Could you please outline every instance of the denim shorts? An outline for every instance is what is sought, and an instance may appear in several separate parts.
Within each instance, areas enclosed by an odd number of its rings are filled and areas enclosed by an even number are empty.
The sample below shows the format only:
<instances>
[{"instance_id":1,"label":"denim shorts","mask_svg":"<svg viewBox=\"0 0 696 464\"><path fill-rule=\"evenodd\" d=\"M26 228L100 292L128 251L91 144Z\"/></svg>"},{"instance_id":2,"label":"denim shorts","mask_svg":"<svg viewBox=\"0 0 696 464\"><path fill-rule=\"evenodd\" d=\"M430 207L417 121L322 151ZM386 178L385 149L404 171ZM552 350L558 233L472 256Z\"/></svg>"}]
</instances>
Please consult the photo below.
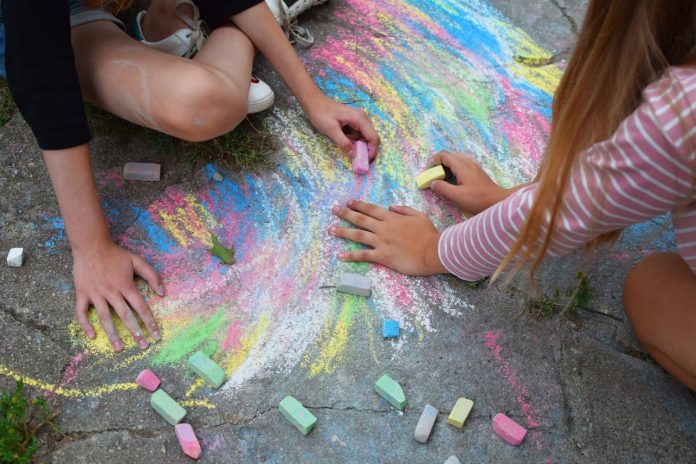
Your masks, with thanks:
<instances>
[{"instance_id":1,"label":"denim shorts","mask_svg":"<svg viewBox=\"0 0 696 464\"><path fill-rule=\"evenodd\" d=\"M91 9L83 6L83 1L77 0L68 0L71 27L75 27L94 22L104 20L113 22L123 28L125 27L122 22L112 14L105 10L101 9ZM0 11L0 77L6 77L5 60L5 40L4 25L1 8Z\"/></svg>"}]
</instances>

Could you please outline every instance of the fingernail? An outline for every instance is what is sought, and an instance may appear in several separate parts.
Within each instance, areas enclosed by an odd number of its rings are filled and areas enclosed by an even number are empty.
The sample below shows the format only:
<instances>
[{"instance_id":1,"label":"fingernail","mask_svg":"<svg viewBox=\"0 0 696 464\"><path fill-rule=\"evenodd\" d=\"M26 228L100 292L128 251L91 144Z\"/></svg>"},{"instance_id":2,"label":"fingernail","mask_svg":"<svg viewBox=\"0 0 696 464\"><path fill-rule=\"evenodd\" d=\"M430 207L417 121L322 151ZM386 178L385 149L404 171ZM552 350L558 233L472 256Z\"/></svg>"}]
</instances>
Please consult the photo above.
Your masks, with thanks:
<instances>
[{"instance_id":1,"label":"fingernail","mask_svg":"<svg viewBox=\"0 0 696 464\"><path fill-rule=\"evenodd\" d=\"M346 204L347 204L348 207L352 207L354 202L354 200L350 199L352 200L348 200Z\"/></svg>"},{"instance_id":2,"label":"fingernail","mask_svg":"<svg viewBox=\"0 0 696 464\"><path fill-rule=\"evenodd\" d=\"M157 330L156 330L152 332L153 339L156 341L159 341L161 338L160 332Z\"/></svg>"},{"instance_id":3,"label":"fingernail","mask_svg":"<svg viewBox=\"0 0 696 464\"><path fill-rule=\"evenodd\" d=\"M331 211L333 212L331 213L338 214L340 210L340 206L334 206Z\"/></svg>"},{"instance_id":4,"label":"fingernail","mask_svg":"<svg viewBox=\"0 0 696 464\"><path fill-rule=\"evenodd\" d=\"M87 335L90 340L94 340L96 338L96 334L93 332L88 333Z\"/></svg>"},{"instance_id":5,"label":"fingernail","mask_svg":"<svg viewBox=\"0 0 696 464\"><path fill-rule=\"evenodd\" d=\"M346 153L351 157L353 157L355 152L354 148L352 148Z\"/></svg>"},{"instance_id":6,"label":"fingernail","mask_svg":"<svg viewBox=\"0 0 696 464\"><path fill-rule=\"evenodd\" d=\"M342 260L344 257L345 256L344 253L338 253L338 255L337 256L339 260Z\"/></svg>"},{"instance_id":7,"label":"fingernail","mask_svg":"<svg viewBox=\"0 0 696 464\"><path fill-rule=\"evenodd\" d=\"M114 349L117 351L121 351L123 348L123 346L121 342L119 341L114 341L112 344Z\"/></svg>"},{"instance_id":8,"label":"fingernail","mask_svg":"<svg viewBox=\"0 0 696 464\"><path fill-rule=\"evenodd\" d=\"M335 235L336 229L336 228L337 227L333 226L329 228L329 234L331 235Z\"/></svg>"},{"instance_id":9,"label":"fingernail","mask_svg":"<svg viewBox=\"0 0 696 464\"><path fill-rule=\"evenodd\" d=\"M165 292L163 287L159 286L157 286L156 288L155 286L155 291L160 297L164 297L165 296Z\"/></svg>"},{"instance_id":10,"label":"fingernail","mask_svg":"<svg viewBox=\"0 0 696 464\"><path fill-rule=\"evenodd\" d=\"M145 349L148 347L149 343L144 339L140 339L138 343L139 347L144 350Z\"/></svg>"}]
</instances>

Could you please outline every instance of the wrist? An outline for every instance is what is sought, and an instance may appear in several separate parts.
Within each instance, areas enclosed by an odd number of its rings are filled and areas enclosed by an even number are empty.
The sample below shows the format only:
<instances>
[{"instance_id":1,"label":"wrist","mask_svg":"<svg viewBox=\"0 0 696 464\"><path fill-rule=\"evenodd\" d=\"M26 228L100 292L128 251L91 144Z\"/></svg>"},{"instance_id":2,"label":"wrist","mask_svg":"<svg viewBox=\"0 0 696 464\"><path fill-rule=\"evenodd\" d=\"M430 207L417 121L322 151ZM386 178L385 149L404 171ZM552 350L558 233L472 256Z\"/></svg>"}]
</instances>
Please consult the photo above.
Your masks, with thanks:
<instances>
[{"instance_id":1,"label":"wrist","mask_svg":"<svg viewBox=\"0 0 696 464\"><path fill-rule=\"evenodd\" d=\"M426 275L449 273L442 263L439 256L439 242L441 234L442 233L438 232L432 236L427 245L424 258L425 264Z\"/></svg>"},{"instance_id":2,"label":"wrist","mask_svg":"<svg viewBox=\"0 0 696 464\"><path fill-rule=\"evenodd\" d=\"M76 259L84 257L93 256L110 247L114 245L108 233L108 230L94 234L90 234L89 238L84 238L79 240L71 241L71 246L73 259Z\"/></svg>"}]
</instances>

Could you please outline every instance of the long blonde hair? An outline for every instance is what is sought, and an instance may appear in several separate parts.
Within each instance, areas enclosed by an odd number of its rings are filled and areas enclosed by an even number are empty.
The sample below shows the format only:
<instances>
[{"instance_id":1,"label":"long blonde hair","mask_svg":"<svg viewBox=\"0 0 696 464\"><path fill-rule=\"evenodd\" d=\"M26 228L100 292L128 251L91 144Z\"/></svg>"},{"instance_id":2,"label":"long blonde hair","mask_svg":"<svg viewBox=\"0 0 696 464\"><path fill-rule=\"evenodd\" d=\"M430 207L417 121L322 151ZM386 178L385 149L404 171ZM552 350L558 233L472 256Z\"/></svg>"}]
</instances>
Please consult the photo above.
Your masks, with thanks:
<instances>
[{"instance_id":1,"label":"long blonde hair","mask_svg":"<svg viewBox=\"0 0 696 464\"><path fill-rule=\"evenodd\" d=\"M533 206L522 233L494 275L494 280L514 260L513 275L525 265L531 263L530 272L532 279L549 246L555 230L556 221L563 206L563 197L574 162L583 151L595 143L608 139L615 131L621 122L639 106L643 89L661 76L668 66L684 64L696 57L696 0L591 0L576 46L554 97L551 130L544 160L537 178L538 188ZM614 241L622 231L614 231L601 236L589 244L590 247ZM550 212L550 224L545 232L546 217Z\"/></svg>"},{"instance_id":2,"label":"long blonde hair","mask_svg":"<svg viewBox=\"0 0 696 464\"><path fill-rule=\"evenodd\" d=\"M132 4L134 0L88 0L83 4L88 8L103 8L107 9L115 14L124 11L129 8Z\"/></svg>"}]
</instances>

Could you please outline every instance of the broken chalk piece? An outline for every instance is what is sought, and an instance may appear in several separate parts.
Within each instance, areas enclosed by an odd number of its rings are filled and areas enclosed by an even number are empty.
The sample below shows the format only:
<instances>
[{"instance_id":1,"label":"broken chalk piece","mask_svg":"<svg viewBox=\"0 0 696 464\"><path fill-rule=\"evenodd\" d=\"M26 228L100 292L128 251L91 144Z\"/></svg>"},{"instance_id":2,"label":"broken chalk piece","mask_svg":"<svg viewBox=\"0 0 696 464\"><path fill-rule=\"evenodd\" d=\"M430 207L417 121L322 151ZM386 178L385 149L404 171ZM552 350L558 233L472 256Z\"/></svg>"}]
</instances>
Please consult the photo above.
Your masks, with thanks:
<instances>
[{"instance_id":1,"label":"broken chalk piece","mask_svg":"<svg viewBox=\"0 0 696 464\"><path fill-rule=\"evenodd\" d=\"M222 368L200 351L198 351L191 356L188 361L188 365L211 386L218 389L225 381L225 374Z\"/></svg>"},{"instance_id":2,"label":"broken chalk piece","mask_svg":"<svg viewBox=\"0 0 696 464\"><path fill-rule=\"evenodd\" d=\"M427 403L419 419L415 429L414 438L421 443L426 443L431 433L433 427L438 415L438 410Z\"/></svg>"},{"instance_id":3,"label":"broken chalk piece","mask_svg":"<svg viewBox=\"0 0 696 464\"><path fill-rule=\"evenodd\" d=\"M455 455L452 455L446 460L444 464L461 464L461 463Z\"/></svg>"},{"instance_id":4,"label":"broken chalk piece","mask_svg":"<svg viewBox=\"0 0 696 464\"><path fill-rule=\"evenodd\" d=\"M216 171L213 175L212 177L214 181L220 182L224 180L224 178L220 173Z\"/></svg>"},{"instance_id":5,"label":"broken chalk piece","mask_svg":"<svg viewBox=\"0 0 696 464\"><path fill-rule=\"evenodd\" d=\"M123 176L125 180L136 181L160 181L161 165L154 163L141 163L129 162L124 165Z\"/></svg>"},{"instance_id":6,"label":"broken chalk piece","mask_svg":"<svg viewBox=\"0 0 696 464\"><path fill-rule=\"evenodd\" d=\"M399 336L400 329L399 322L394 320L387 319L383 321L382 332L385 339L391 338L395 338Z\"/></svg>"},{"instance_id":7,"label":"broken chalk piece","mask_svg":"<svg viewBox=\"0 0 696 464\"><path fill-rule=\"evenodd\" d=\"M11 267L21 267L23 263L24 253L23 248L11 248L7 256L7 265Z\"/></svg>"},{"instance_id":8,"label":"broken chalk piece","mask_svg":"<svg viewBox=\"0 0 696 464\"><path fill-rule=\"evenodd\" d=\"M371 294L371 280L368 278L358 274L348 273L343 272L339 274L338 281L336 289L341 292L353 294L358 296L369 297Z\"/></svg>"},{"instance_id":9,"label":"broken chalk piece","mask_svg":"<svg viewBox=\"0 0 696 464\"><path fill-rule=\"evenodd\" d=\"M186 415L186 410L173 399L163 390L160 389L151 395L150 402L151 406L168 422L172 425L175 425L181 421Z\"/></svg>"},{"instance_id":10,"label":"broken chalk piece","mask_svg":"<svg viewBox=\"0 0 696 464\"><path fill-rule=\"evenodd\" d=\"M446 175L442 165L438 165L423 172L416 177L416 182L419 189L424 189L429 188L432 182L436 180L440 180L445 179Z\"/></svg>"},{"instance_id":11,"label":"broken chalk piece","mask_svg":"<svg viewBox=\"0 0 696 464\"><path fill-rule=\"evenodd\" d=\"M523 441L526 435L527 431L526 429L502 413L498 413L493 419L493 428L496 434L511 445L516 446L520 445Z\"/></svg>"},{"instance_id":12,"label":"broken chalk piece","mask_svg":"<svg viewBox=\"0 0 696 464\"><path fill-rule=\"evenodd\" d=\"M183 452L188 456L194 459L198 459L201 455L201 447L197 438L191 425L186 423L182 423L175 425L175 432Z\"/></svg>"},{"instance_id":13,"label":"broken chalk piece","mask_svg":"<svg viewBox=\"0 0 696 464\"><path fill-rule=\"evenodd\" d=\"M156 391L160 384L160 380L150 369L145 369L139 373L136 379L136 383L140 386L152 392Z\"/></svg>"},{"instance_id":14,"label":"broken chalk piece","mask_svg":"<svg viewBox=\"0 0 696 464\"><path fill-rule=\"evenodd\" d=\"M405 396L401 387L397 382L387 375L385 373L376 383L374 387L378 394L390 403L394 407L399 410L403 410L406 405L406 401Z\"/></svg>"},{"instance_id":15,"label":"broken chalk piece","mask_svg":"<svg viewBox=\"0 0 696 464\"><path fill-rule=\"evenodd\" d=\"M366 142L359 139L354 145L355 151L355 156L352 161L352 169L355 174L363 175L369 173L369 163L368 146Z\"/></svg>"},{"instance_id":16,"label":"broken chalk piece","mask_svg":"<svg viewBox=\"0 0 696 464\"><path fill-rule=\"evenodd\" d=\"M458 428L463 428L465 422L473 407L473 401L463 397L458 399L447 420L448 423Z\"/></svg>"},{"instance_id":17,"label":"broken chalk piece","mask_svg":"<svg viewBox=\"0 0 696 464\"><path fill-rule=\"evenodd\" d=\"M291 396L287 396L279 403L279 409L282 415L298 429L303 435L307 435L313 429L318 419L298 401L298 400Z\"/></svg>"}]
</instances>

